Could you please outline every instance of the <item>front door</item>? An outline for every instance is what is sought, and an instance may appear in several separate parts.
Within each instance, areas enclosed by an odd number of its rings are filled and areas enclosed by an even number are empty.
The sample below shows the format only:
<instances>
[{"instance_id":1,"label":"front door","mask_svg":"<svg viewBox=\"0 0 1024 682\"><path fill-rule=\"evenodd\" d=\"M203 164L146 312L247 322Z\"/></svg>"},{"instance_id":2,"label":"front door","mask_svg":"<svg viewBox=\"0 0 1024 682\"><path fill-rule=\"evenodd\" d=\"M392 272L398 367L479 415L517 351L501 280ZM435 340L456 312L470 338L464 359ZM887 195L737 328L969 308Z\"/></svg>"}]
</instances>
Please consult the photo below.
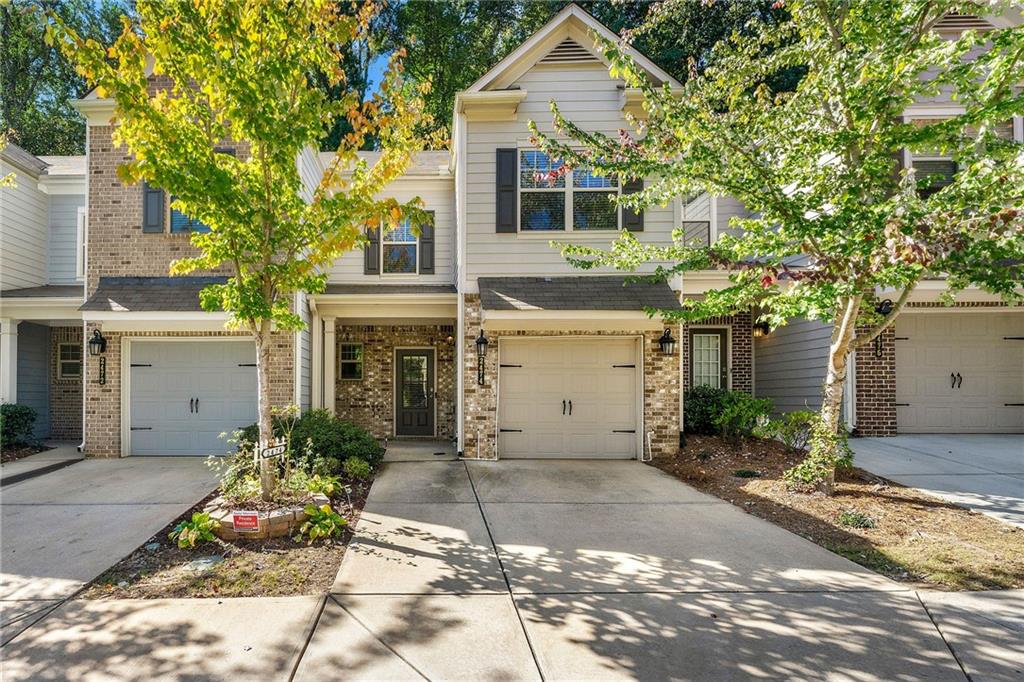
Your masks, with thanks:
<instances>
[{"instance_id":1,"label":"front door","mask_svg":"<svg viewBox=\"0 0 1024 682\"><path fill-rule=\"evenodd\" d=\"M728 388L728 355L727 332L723 329L708 329L699 328L690 330L690 387L705 386L716 388Z\"/></svg>"},{"instance_id":2,"label":"front door","mask_svg":"<svg viewBox=\"0 0 1024 682\"><path fill-rule=\"evenodd\" d=\"M396 359L397 389L396 394L396 436L434 436L434 386L435 358L433 349L397 350Z\"/></svg>"}]
</instances>

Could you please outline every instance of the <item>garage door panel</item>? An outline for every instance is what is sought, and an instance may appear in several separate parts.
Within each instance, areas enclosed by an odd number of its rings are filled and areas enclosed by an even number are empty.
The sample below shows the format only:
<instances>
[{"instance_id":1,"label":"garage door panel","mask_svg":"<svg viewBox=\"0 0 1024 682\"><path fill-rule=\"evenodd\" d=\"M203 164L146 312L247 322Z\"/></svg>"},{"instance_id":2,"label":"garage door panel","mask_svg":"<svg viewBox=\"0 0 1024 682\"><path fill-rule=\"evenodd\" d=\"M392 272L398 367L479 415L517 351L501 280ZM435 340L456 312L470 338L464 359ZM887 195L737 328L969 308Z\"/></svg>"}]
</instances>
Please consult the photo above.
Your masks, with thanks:
<instances>
[{"instance_id":1,"label":"garage door panel","mask_svg":"<svg viewBox=\"0 0 1024 682\"><path fill-rule=\"evenodd\" d=\"M611 338L574 340L544 339L501 339L501 365L517 364L521 367L501 367L499 381L499 428L523 431L499 431L499 453L501 457L599 457L632 458L636 453L636 433L614 434L612 430L635 431L637 426L638 385L635 368L615 368L615 364L636 365L636 340ZM571 413L562 411L562 400L573 403Z\"/></svg>"},{"instance_id":2,"label":"garage door panel","mask_svg":"<svg viewBox=\"0 0 1024 682\"><path fill-rule=\"evenodd\" d=\"M224 436L256 421L256 367L238 365L250 364L255 354L252 342L247 340L186 341L135 341L130 345L131 364L148 366L130 368L130 449L132 454L151 455L199 455L222 454L232 449Z\"/></svg>"},{"instance_id":3,"label":"garage door panel","mask_svg":"<svg viewBox=\"0 0 1024 682\"><path fill-rule=\"evenodd\" d=\"M1024 402L1024 342L1004 338L1024 335L1024 313L1002 312L907 313L897 321L896 374L896 401L907 405L897 407L898 431L902 433L929 432L947 433L1024 432L1024 408L1006 408L1006 403ZM956 386L952 385L951 373L957 376Z\"/></svg>"}]
</instances>

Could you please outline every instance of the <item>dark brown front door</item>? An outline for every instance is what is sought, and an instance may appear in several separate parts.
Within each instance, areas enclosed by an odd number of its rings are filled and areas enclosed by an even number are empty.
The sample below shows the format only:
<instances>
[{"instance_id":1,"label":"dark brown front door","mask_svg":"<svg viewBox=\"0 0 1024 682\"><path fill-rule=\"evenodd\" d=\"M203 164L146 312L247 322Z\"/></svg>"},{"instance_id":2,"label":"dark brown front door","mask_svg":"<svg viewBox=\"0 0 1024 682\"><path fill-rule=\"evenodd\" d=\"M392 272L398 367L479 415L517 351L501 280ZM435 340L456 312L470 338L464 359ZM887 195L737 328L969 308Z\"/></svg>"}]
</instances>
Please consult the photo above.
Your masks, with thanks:
<instances>
[{"instance_id":1,"label":"dark brown front door","mask_svg":"<svg viewBox=\"0 0 1024 682\"><path fill-rule=\"evenodd\" d=\"M396 398L396 436L434 436L434 376L435 368L433 349L424 350L398 350L396 357L397 391Z\"/></svg>"}]
</instances>

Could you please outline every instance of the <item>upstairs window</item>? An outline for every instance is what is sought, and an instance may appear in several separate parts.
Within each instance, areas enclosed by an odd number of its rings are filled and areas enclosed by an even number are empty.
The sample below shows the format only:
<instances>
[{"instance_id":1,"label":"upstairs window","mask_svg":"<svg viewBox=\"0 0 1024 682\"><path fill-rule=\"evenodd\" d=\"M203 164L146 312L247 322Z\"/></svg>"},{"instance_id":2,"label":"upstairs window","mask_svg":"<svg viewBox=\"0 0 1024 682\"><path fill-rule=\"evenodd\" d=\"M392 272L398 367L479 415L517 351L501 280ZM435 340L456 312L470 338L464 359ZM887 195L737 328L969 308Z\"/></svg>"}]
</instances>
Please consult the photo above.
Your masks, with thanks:
<instances>
[{"instance_id":1,"label":"upstairs window","mask_svg":"<svg viewBox=\"0 0 1024 682\"><path fill-rule=\"evenodd\" d=\"M416 274L418 270L418 240L412 229L409 219L405 219L396 227L392 229L387 229L383 232L381 244L382 264L382 274Z\"/></svg>"},{"instance_id":2,"label":"upstairs window","mask_svg":"<svg viewBox=\"0 0 1024 682\"><path fill-rule=\"evenodd\" d=\"M519 228L521 232L565 231L617 231L620 227L620 212L613 200L620 192L618 180L612 177L603 177L586 168L578 168L562 172L563 164L542 151L530 149L519 152ZM548 174L555 174L553 178L547 178Z\"/></svg>"},{"instance_id":3,"label":"upstairs window","mask_svg":"<svg viewBox=\"0 0 1024 682\"><path fill-rule=\"evenodd\" d=\"M170 205L174 203L175 197L171 196L168 203L169 209L169 224L171 233L194 232L209 232L210 228L198 220L190 217Z\"/></svg>"},{"instance_id":4,"label":"upstairs window","mask_svg":"<svg viewBox=\"0 0 1024 682\"><path fill-rule=\"evenodd\" d=\"M915 152L911 155L911 163L916 172L916 177L919 181L927 179L929 184L918 191L921 197L926 198L940 191L952 183L959 166L953 157L937 150L922 150ZM993 132L997 138L1009 141L1014 140L1013 121L1011 120L994 126ZM945 116L934 118L916 118L911 121L917 128L935 124L947 119ZM968 127L964 133L969 136L974 136L978 130Z\"/></svg>"}]
</instances>

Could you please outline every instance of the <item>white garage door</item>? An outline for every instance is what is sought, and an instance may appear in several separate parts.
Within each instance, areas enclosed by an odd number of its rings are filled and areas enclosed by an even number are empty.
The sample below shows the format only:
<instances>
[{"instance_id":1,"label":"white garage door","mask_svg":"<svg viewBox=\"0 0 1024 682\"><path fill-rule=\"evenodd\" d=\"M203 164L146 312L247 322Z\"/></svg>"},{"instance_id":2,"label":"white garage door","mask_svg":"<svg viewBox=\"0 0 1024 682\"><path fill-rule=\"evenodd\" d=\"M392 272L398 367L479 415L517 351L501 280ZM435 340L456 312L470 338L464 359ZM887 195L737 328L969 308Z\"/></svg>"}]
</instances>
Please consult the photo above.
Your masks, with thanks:
<instances>
[{"instance_id":1,"label":"white garage door","mask_svg":"<svg viewBox=\"0 0 1024 682\"><path fill-rule=\"evenodd\" d=\"M255 422L257 393L254 344L250 341L132 341L130 347L130 453L136 455L201 455L222 454L234 449L221 435Z\"/></svg>"},{"instance_id":2,"label":"white garage door","mask_svg":"<svg viewBox=\"0 0 1024 682\"><path fill-rule=\"evenodd\" d=\"M499 456L509 458L634 458L637 452L638 408L638 345L635 339L504 339L500 339L499 405Z\"/></svg>"},{"instance_id":3,"label":"white garage door","mask_svg":"<svg viewBox=\"0 0 1024 682\"><path fill-rule=\"evenodd\" d=\"M900 433L1024 433L1024 323L1024 314L1000 312L950 313L907 313L896 322L896 382L897 428Z\"/></svg>"}]
</instances>

